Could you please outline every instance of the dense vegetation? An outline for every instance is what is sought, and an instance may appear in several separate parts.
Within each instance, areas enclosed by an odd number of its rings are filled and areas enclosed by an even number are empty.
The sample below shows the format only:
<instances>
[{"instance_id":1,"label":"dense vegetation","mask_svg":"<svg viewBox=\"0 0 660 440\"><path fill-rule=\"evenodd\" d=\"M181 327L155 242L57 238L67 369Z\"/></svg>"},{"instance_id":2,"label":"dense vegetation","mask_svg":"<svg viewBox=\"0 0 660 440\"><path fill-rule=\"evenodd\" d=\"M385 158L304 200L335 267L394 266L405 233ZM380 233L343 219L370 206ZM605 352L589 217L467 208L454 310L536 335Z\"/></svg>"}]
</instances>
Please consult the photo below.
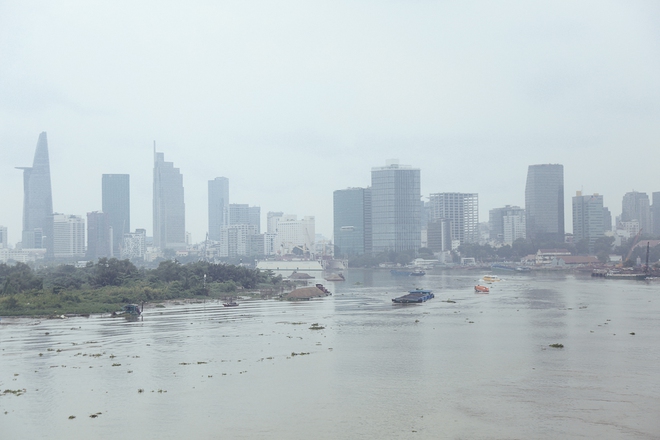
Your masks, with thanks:
<instances>
[{"instance_id":1,"label":"dense vegetation","mask_svg":"<svg viewBox=\"0 0 660 440\"><path fill-rule=\"evenodd\" d=\"M25 264L19 263L12 266L0 263L0 315L40 315L74 313L84 314L116 311L125 303L137 303L180 298L228 296L237 291L255 289L264 285L279 284L281 276L273 276L272 272L264 272L239 266L216 264L201 261L183 265L173 260L162 261L156 269L139 269L129 261L103 258L96 263L88 263L86 267L79 268L69 265L62 265L35 270Z\"/></svg>"}]
</instances>

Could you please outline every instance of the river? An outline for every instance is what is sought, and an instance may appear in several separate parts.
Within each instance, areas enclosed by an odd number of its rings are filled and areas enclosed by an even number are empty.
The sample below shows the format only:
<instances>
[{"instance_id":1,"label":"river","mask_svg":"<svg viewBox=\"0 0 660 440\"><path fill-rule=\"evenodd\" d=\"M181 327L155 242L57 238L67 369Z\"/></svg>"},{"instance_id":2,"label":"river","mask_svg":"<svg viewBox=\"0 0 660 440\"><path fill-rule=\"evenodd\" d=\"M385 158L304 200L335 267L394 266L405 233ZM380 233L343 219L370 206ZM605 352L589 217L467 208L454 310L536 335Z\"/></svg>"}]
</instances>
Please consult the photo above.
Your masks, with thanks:
<instances>
[{"instance_id":1,"label":"river","mask_svg":"<svg viewBox=\"0 0 660 440\"><path fill-rule=\"evenodd\" d=\"M387 272L349 270L345 282L323 282L334 294L326 298L296 303L275 300L241 299L238 307L226 308L216 301L148 307L139 321L96 316L57 320L3 318L0 322L0 439L26 439L448 439L660 439L660 283L604 280L564 273L501 274L502 281L492 284L490 295L473 293L481 272L431 272L423 277L393 277ZM423 304L395 305L390 300L414 287L431 288L437 297Z\"/></svg>"}]
</instances>

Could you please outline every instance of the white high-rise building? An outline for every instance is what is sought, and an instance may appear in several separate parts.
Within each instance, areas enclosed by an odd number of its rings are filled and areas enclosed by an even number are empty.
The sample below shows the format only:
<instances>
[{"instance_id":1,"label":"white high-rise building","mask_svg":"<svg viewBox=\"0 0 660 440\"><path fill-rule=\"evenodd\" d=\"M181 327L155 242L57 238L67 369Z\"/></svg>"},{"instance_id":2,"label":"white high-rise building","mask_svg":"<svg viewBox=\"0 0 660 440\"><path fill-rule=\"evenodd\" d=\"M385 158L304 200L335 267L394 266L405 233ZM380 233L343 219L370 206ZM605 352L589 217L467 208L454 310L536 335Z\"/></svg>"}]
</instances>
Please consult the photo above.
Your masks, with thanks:
<instances>
[{"instance_id":1,"label":"white high-rise building","mask_svg":"<svg viewBox=\"0 0 660 440\"><path fill-rule=\"evenodd\" d=\"M283 215L280 219L277 225L276 252L281 255L290 254L314 253L315 231L315 216L305 216L302 220L298 220L296 215Z\"/></svg>"},{"instance_id":2,"label":"white high-rise building","mask_svg":"<svg viewBox=\"0 0 660 440\"><path fill-rule=\"evenodd\" d=\"M458 240L461 244L468 243L479 243L478 194L474 193L437 193L430 195L430 214L431 220L440 220L447 219L451 221L451 236L452 240Z\"/></svg>"},{"instance_id":3,"label":"white high-rise building","mask_svg":"<svg viewBox=\"0 0 660 440\"><path fill-rule=\"evenodd\" d=\"M284 213L282 212L268 212L267 215L267 233L272 234L276 234L277 232L277 226L280 220L284 215Z\"/></svg>"},{"instance_id":4,"label":"white high-rise building","mask_svg":"<svg viewBox=\"0 0 660 440\"><path fill-rule=\"evenodd\" d=\"M85 256L85 222L83 217L74 215L53 214L53 225L54 235L53 239L54 245L54 254L55 258L81 258Z\"/></svg>"},{"instance_id":5,"label":"white high-rise building","mask_svg":"<svg viewBox=\"0 0 660 440\"><path fill-rule=\"evenodd\" d=\"M143 259L146 253L146 229L138 229L133 233L128 233L123 235L123 243L121 255L121 259Z\"/></svg>"}]
</instances>

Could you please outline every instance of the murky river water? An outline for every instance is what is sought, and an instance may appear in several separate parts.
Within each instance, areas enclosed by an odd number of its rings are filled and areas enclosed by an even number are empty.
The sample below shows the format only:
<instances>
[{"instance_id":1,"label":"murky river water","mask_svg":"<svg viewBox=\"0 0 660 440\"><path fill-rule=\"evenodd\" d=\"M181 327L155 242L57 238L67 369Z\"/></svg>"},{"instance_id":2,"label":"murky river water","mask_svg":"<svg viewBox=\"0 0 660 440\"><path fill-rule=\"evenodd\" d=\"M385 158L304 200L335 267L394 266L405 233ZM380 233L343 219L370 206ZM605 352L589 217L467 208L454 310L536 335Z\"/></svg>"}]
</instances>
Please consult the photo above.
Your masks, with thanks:
<instances>
[{"instance_id":1,"label":"murky river water","mask_svg":"<svg viewBox=\"0 0 660 440\"><path fill-rule=\"evenodd\" d=\"M351 270L345 283L324 282L335 295L314 301L293 303L270 300L242 300L237 308L225 308L218 302L146 308L143 320L133 322L99 316L61 320L9 319L0 320L0 390L25 390L23 395L0 394L0 439L25 439L408 439L561 439L565 438L660 439L660 283L601 280L569 275L501 275L504 280L494 285L489 295L475 295L472 288L481 274L448 272L416 277L393 278L389 273ZM415 286L433 289L437 298L420 305L393 305L390 299ZM310 330L315 322L325 329ZM548 347L560 342L565 348Z\"/></svg>"}]
</instances>

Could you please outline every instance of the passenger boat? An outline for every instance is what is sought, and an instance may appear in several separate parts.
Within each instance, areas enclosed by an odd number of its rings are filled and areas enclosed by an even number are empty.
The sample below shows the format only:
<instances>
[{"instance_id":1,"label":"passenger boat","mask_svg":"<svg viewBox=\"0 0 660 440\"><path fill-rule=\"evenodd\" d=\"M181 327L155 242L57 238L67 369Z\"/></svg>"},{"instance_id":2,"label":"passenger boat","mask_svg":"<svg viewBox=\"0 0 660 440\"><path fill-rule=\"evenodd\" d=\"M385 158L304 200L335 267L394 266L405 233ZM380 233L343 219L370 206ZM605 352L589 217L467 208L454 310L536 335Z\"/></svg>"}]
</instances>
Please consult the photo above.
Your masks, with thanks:
<instances>
[{"instance_id":1,"label":"passenger boat","mask_svg":"<svg viewBox=\"0 0 660 440\"><path fill-rule=\"evenodd\" d=\"M421 289L413 289L406 295L392 299L392 302L397 303L419 303L424 302L435 297L431 290Z\"/></svg>"},{"instance_id":2,"label":"passenger boat","mask_svg":"<svg viewBox=\"0 0 660 440\"><path fill-rule=\"evenodd\" d=\"M496 275L485 275L481 278L486 282L489 283L501 281L501 279Z\"/></svg>"},{"instance_id":3,"label":"passenger boat","mask_svg":"<svg viewBox=\"0 0 660 440\"><path fill-rule=\"evenodd\" d=\"M476 293L489 293L489 288L485 286L480 285L476 285L474 288Z\"/></svg>"}]
</instances>

